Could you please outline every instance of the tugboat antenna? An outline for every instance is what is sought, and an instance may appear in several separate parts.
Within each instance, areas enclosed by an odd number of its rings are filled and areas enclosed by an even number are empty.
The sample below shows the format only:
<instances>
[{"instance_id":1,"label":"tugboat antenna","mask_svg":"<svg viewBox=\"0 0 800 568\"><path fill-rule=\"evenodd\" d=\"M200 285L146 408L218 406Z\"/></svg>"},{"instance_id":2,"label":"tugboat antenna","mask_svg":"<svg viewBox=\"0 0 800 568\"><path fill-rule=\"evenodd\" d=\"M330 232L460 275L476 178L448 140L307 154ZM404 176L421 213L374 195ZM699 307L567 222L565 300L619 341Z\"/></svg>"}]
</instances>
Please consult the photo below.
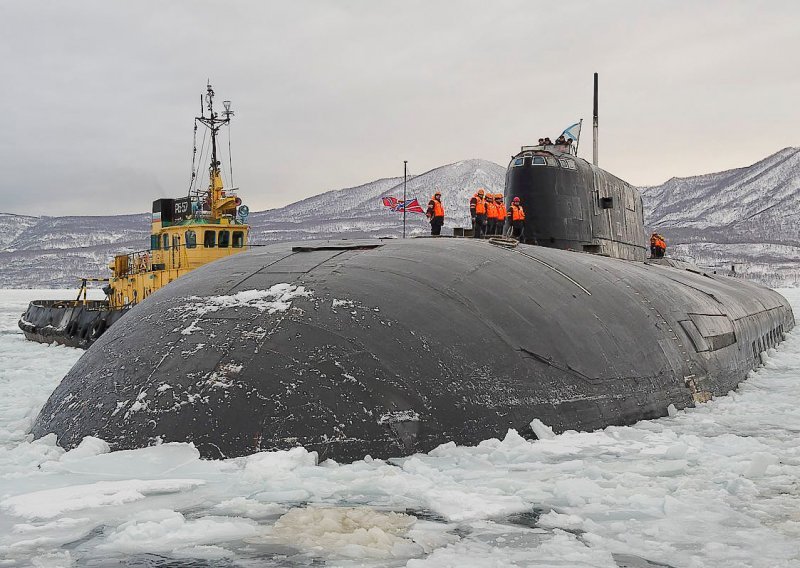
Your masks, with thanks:
<instances>
[{"instance_id":1,"label":"tugboat antenna","mask_svg":"<svg viewBox=\"0 0 800 568\"><path fill-rule=\"evenodd\" d=\"M216 137L221 127L230 123L231 117L235 114L230 109L230 101L224 101L225 110L221 113L222 117L214 111L213 104L213 100L215 93L209 81L205 95L201 95L201 116L195 119L201 123L209 129L211 133L211 160L209 168L209 177L210 181L209 190L209 196L213 203L213 197L211 194L214 190L215 179L219 178L220 172L220 162L217 155L217 141ZM205 117L205 110L209 110L209 116Z\"/></svg>"}]
</instances>

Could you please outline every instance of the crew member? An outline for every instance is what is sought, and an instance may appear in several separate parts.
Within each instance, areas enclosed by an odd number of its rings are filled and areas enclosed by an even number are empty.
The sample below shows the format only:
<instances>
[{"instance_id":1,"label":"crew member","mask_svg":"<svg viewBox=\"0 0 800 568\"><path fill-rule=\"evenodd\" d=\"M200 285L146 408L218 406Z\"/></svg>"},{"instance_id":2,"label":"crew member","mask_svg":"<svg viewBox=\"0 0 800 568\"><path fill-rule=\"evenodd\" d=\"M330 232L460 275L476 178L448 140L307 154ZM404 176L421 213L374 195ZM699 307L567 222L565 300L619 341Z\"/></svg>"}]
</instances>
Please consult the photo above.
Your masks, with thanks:
<instances>
[{"instance_id":1,"label":"crew member","mask_svg":"<svg viewBox=\"0 0 800 568\"><path fill-rule=\"evenodd\" d=\"M506 210L503 201L503 193L497 193L494 197L497 215L496 219L495 234L502 236L503 232L506 214Z\"/></svg>"},{"instance_id":2,"label":"crew member","mask_svg":"<svg viewBox=\"0 0 800 568\"><path fill-rule=\"evenodd\" d=\"M667 247L666 242L663 236L659 234L658 235L658 244L657 246L659 254L659 257L662 258L665 256L666 249Z\"/></svg>"},{"instance_id":3,"label":"crew member","mask_svg":"<svg viewBox=\"0 0 800 568\"><path fill-rule=\"evenodd\" d=\"M651 258L663 258L666 248L666 243L664 239L661 235L656 232L653 232L650 238L650 244Z\"/></svg>"},{"instance_id":4,"label":"crew member","mask_svg":"<svg viewBox=\"0 0 800 568\"><path fill-rule=\"evenodd\" d=\"M436 236L440 235L444 220L444 208L441 202L441 193L437 190L429 202L426 215L431 225L431 235Z\"/></svg>"},{"instance_id":5,"label":"crew member","mask_svg":"<svg viewBox=\"0 0 800 568\"><path fill-rule=\"evenodd\" d=\"M510 223L512 231L512 237L515 238L521 242L524 235L524 227L525 215L524 210L520 202L520 198L517 196L513 198L512 203L509 207L507 213L507 218Z\"/></svg>"},{"instance_id":6,"label":"crew member","mask_svg":"<svg viewBox=\"0 0 800 568\"><path fill-rule=\"evenodd\" d=\"M476 238L481 238L485 230L487 222L487 209L485 195L485 191L482 187L477 192L470 200L470 213L473 225L473 236Z\"/></svg>"},{"instance_id":7,"label":"crew member","mask_svg":"<svg viewBox=\"0 0 800 568\"><path fill-rule=\"evenodd\" d=\"M495 234L495 230L497 219L497 214L498 214L494 200L494 194L488 193L485 197L486 200L487 216L486 235L491 236Z\"/></svg>"}]
</instances>

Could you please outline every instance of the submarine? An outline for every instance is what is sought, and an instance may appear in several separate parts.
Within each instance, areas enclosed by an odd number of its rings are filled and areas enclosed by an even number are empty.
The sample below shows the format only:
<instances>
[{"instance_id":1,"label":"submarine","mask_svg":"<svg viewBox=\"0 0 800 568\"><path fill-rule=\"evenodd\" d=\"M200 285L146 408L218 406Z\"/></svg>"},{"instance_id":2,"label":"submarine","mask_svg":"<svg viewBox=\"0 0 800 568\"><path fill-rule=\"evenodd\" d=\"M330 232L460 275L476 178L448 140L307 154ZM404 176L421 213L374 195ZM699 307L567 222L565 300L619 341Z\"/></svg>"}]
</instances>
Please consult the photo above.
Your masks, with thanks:
<instances>
[{"instance_id":1,"label":"submarine","mask_svg":"<svg viewBox=\"0 0 800 568\"><path fill-rule=\"evenodd\" d=\"M534 418L558 431L595 429L668 415L670 405L682 410L727 394L761 364L761 353L782 341L795 322L790 305L780 294L751 282L710 273L671 258L647 260L642 205L638 190L562 146L523 146L511 159L506 178L506 201L518 195L529 212L521 242L495 237L484 239L441 237L291 242L268 245L207 264L158 290L136 306L92 345L55 389L31 428L36 438L54 432L61 446L72 449L88 434L106 440L113 449L131 449L169 441L193 442L204 458L228 458L301 445L325 459L347 462L369 456L385 458L429 451L446 442L472 446L485 439L504 436L509 427L532 439Z\"/></svg>"}]
</instances>

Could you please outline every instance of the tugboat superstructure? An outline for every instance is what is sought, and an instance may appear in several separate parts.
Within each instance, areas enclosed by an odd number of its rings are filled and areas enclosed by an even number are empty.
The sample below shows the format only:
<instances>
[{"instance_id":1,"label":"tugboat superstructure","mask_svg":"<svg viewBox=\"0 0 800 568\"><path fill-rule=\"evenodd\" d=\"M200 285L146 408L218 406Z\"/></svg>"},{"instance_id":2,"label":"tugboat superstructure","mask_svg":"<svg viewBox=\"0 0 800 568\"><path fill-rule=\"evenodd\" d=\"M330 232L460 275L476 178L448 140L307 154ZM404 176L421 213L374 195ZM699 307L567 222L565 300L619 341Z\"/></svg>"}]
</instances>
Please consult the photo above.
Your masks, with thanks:
<instances>
[{"instance_id":1,"label":"tugboat superstructure","mask_svg":"<svg viewBox=\"0 0 800 568\"><path fill-rule=\"evenodd\" d=\"M55 343L86 348L125 312L157 290L192 270L215 260L244 251L248 247L249 229L246 220L249 212L236 193L236 188L224 186L217 142L218 130L229 124L234 113L230 108L230 101L224 101L225 110L219 113L214 110L214 90L208 83L201 110L201 116L195 118L195 135L198 122L210 130L210 156L208 187L194 190L196 175L193 168L191 184L187 197L164 198L153 201L149 249L116 255L109 265L112 274L103 290L107 296L105 300L86 300L86 282L97 279L83 279L77 300L32 301L18 323L28 339L46 343Z\"/></svg>"}]
</instances>

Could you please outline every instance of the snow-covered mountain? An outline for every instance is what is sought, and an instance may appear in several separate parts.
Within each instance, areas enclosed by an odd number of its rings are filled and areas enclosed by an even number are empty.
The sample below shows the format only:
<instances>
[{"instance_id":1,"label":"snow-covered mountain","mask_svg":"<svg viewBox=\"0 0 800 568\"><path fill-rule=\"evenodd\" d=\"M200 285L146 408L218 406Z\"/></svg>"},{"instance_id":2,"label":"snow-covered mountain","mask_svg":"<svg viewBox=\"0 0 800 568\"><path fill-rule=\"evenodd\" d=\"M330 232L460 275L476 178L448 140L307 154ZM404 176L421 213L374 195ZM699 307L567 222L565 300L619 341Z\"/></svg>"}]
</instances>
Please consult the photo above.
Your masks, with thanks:
<instances>
[{"instance_id":1,"label":"snow-covered mountain","mask_svg":"<svg viewBox=\"0 0 800 568\"><path fill-rule=\"evenodd\" d=\"M108 276L107 264L115 254L141 250L149 246L149 214L83 217L28 217L0 213L0 288L50 287L54 288L77 286L77 276L95 277ZM251 243L267 243L288 240L398 236L402 234L402 215L383 207L380 196L403 196L403 178L385 178L356 187L329 191L278 209L252 213L248 220L251 226ZM445 229L469 224L468 199L480 186L491 192L503 192L505 168L491 162L475 159L443 166L407 179L406 190L408 198L418 198L424 209L433 192L441 189L447 214ZM407 235L426 234L430 229L424 215L407 213Z\"/></svg>"},{"instance_id":2,"label":"snow-covered mountain","mask_svg":"<svg viewBox=\"0 0 800 568\"><path fill-rule=\"evenodd\" d=\"M800 225L797 221L800 213L800 148L790 146L750 166L722 172L685 178L673 178L661 185L641 188L644 200L646 225L665 235L670 246L669 253L674 256L684 256L700 265L717 266L727 271L734 265L738 274L744 273L773 285L796 285L800 280Z\"/></svg>"}]
</instances>

